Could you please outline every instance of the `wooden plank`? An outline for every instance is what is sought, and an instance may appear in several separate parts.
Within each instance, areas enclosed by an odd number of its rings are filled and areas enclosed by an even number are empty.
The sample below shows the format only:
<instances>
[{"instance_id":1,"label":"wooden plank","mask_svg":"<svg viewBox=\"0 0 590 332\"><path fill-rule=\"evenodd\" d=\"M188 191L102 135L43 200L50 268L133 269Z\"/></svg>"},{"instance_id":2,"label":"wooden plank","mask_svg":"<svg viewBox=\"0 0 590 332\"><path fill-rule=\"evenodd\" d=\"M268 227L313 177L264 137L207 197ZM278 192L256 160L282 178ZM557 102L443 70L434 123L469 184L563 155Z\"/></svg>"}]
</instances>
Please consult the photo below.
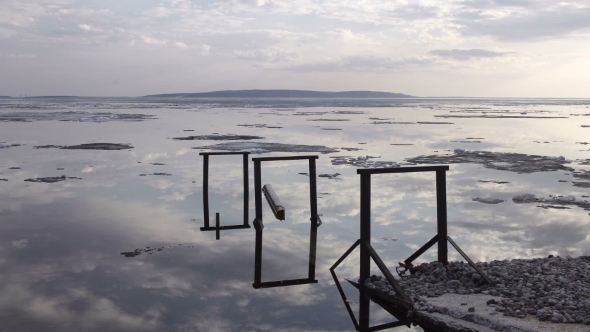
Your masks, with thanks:
<instances>
[{"instance_id":1,"label":"wooden plank","mask_svg":"<svg viewBox=\"0 0 590 332\"><path fill-rule=\"evenodd\" d=\"M281 203L278 197L270 184L265 184L262 189L262 190L275 216L279 220L285 220L285 208Z\"/></svg>"}]
</instances>

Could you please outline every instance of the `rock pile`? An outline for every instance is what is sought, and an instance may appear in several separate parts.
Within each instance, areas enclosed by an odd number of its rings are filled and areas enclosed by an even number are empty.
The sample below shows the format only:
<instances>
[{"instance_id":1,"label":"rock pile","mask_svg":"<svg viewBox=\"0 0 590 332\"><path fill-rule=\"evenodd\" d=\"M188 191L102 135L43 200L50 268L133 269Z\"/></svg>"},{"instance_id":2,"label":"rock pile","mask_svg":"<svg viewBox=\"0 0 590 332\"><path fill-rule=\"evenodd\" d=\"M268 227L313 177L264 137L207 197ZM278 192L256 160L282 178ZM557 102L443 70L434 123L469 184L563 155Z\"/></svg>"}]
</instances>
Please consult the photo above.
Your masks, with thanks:
<instances>
[{"instance_id":1,"label":"rock pile","mask_svg":"<svg viewBox=\"0 0 590 332\"><path fill-rule=\"evenodd\" d=\"M434 307L428 305L428 297L437 297L446 293L467 294L488 294L499 298L487 301L487 305L495 307L495 311L506 316L522 318L533 315L542 321L550 321L556 323L576 323L590 325L590 257L565 258L549 256L548 258L518 259L477 263L478 266L496 285L488 285L483 279L471 266L463 262L451 262L445 266L439 262L424 263L410 269L411 274L400 273L399 283L408 295L415 301L414 309L418 310L437 311ZM396 293L386 279L378 276L373 276L364 281L365 286L379 291L383 295L395 297Z\"/></svg>"}]
</instances>

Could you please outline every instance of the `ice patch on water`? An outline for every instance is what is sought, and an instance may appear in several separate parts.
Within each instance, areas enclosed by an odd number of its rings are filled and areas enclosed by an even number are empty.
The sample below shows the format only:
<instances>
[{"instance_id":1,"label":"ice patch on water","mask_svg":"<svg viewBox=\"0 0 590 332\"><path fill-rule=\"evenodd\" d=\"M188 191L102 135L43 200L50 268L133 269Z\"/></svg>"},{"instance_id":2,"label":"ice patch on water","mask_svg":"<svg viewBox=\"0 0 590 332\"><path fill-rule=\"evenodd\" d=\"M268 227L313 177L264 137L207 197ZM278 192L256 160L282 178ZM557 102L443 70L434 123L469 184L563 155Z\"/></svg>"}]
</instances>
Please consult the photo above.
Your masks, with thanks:
<instances>
[{"instance_id":1,"label":"ice patch on water","mask_svg":"<svg viewBox=\"0 0 590 332\"><path fill-rule=\"evenodd\" d=\"M271 143L253 142L248 141L244 142L229 142L206 146L196 147L192 149L200 149L217 150L241 152L261 153L276 152L306 152L329 153L338 152L338 150L324 146L316 145L301 145L293 144Z\"/></svg>"}]
</instances>

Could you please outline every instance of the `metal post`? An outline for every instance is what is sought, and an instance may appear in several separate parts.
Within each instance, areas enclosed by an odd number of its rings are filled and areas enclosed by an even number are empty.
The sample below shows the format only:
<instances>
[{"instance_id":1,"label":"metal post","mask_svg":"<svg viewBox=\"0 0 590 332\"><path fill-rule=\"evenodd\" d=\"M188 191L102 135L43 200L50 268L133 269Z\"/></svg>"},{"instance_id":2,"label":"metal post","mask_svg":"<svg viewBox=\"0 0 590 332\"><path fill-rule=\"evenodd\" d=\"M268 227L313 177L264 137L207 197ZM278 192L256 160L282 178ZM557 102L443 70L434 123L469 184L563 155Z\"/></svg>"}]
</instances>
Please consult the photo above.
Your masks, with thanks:
<instances>
[{"instance_id":1,"label":"metal post","mask_svg":"<svg viewBox=\"0 0 590 332\"><path fill-rule=\"evenodd\" d=\"M249 185L248 154L244 154L243 157L243 173L244 195L244 226L248 226L249 224Z\"/></svg>"},{"instance_id":2,"label":"metal post","mask_svg":"<svg viewBox=\"0 0 590 332\"><path fill-rule=\"evenodd\" d=\"M209 157L208 155L204 155L203 166L203 196L204 218L204 227L207 228L210 226L209 221L209 209L208 186L208 179L209 161Z\"/></svg>"},{"instance_id":3,"label":"metal post","mask_svg":"<svg viewBox=\"0 0 590 332\"><path fill-rule=\"evenodd\" d=\"M371 174L360 174L360 237L361 243L366 242L370 244L371 240ZM370 277L370 255L369 251L365 246L361 246L360 251L360 284L364 285L365 280Z\"/></svg>"},{"instance_id":4,"label":"metal post","mask_svg":"<svg viewBox=\"0 0 590 332\"><path fill-rule=\"evenodd\" d=\"M219 240L220 238L220 214L218 213L216 213L216 240Z\"/></svg>"},{"instance_id":5,"label":"metal post","mask_svg":"<svg viewBox=\"0 0 590 332\"><path fill-rule=\"evenodd\" d=\"M438 244L438 261L444 264L448 264L447 228L447 213L446 190L446 170L436 170L436 182L437 204L437 222Z\"/></svg>"},{"instance_id":6,"label":"metal post","mask_svg":"<svg viewBox=\"0 0 590 332\"><path fill-rule=\"evenodd\" d=\"M370 299L368 295L367 295L361 290L359 293L359 314L358 331L362 332L366 332L370 331ZM361 244L361 251L363 247Z\"/></svg>"},{"instance_id":7,"label":"metal post","mask_svg":"<svg viewBox=\"0 0 590 332\"><path fill-rule=\"evenodd\" d=\"M255 208L256 218L260 226L262 223L262 200L261 177L261 161L254 161L254 172L255 190L254 194L255 198ZM262 267L261 269L262 255L262 228L256 228L255 256L255 268L254 285L256 286L261 283L261 275Z\"/></svg>"},{"instance_id":8,"label":"metal post","mask_svg":"<svg viewBox=\"0 0 590 332\"><path fill-rule=\"evenodd\" d=\"M310 189L310 202L311 218L310 243L309 264L308 277L311 281L315 279L316 252L317 238L317 189L316 172L316 166L315 159L309 159L309 167Z\"/></svg>"}]
</instances>

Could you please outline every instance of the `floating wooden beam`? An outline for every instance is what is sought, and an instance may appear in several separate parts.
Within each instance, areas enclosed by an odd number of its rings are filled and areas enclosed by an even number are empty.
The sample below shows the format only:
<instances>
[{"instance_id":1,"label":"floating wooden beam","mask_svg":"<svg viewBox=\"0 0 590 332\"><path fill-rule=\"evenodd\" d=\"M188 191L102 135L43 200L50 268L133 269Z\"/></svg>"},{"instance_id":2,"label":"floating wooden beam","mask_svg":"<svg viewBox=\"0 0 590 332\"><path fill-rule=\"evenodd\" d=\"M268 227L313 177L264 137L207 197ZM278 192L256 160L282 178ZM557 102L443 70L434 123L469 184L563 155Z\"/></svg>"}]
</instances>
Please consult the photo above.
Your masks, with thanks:
<instances>
[{"instance_id":1,"label":"floating wooden beam","mask_svg":"<svg viewBox=\"0 0 590 332\"><path fill-rule=\"evenodd\" d=\"M270 184L265 184L262 189L262 191L264 194L276 218L280 220L285 220L285 208L282 206L280 201L278 197Z\"/></svg>"}]
</instances>

